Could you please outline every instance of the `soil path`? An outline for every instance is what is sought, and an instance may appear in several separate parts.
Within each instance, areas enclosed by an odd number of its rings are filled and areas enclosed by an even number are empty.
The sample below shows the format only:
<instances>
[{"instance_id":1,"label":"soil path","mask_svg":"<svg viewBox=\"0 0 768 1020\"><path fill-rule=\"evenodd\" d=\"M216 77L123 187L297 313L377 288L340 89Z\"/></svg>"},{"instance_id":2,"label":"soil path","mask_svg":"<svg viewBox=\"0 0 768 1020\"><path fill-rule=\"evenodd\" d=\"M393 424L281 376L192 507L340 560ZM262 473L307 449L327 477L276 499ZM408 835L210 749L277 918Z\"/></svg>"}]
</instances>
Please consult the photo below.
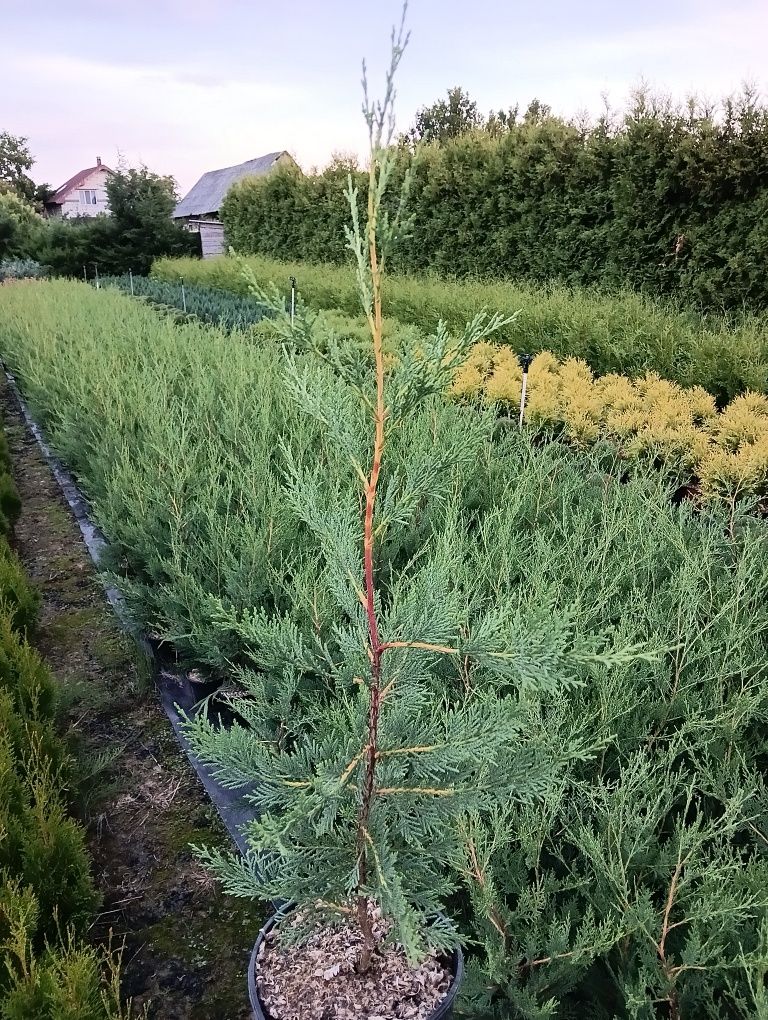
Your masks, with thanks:
<instances>
[{"instance_id":1,"label":"soil path","mask_svg":"<svg viewBox=\"0 0 768 1020\"><path fill-rule=\"evenodd\" d=\"M84 766L86 780L79 796L80 812L88 828L95 878L103 897L103 908L92 929L94 940L124 942L123 987L138 1008L147 1003L151 1020L246 1020L249 1016L245 977L249 953L264 915L259 907L224 895L191 855L189 842L228 847L229 839L196 776L176 742L140 653L122 632L107 602L77 525L34 439L28 433L4 378L0 384L0 401L23 509L15 530L15 547L42 596L40 623L33 640L49 663L61 687L62 714Z\"/></svg>"}]
</instances>

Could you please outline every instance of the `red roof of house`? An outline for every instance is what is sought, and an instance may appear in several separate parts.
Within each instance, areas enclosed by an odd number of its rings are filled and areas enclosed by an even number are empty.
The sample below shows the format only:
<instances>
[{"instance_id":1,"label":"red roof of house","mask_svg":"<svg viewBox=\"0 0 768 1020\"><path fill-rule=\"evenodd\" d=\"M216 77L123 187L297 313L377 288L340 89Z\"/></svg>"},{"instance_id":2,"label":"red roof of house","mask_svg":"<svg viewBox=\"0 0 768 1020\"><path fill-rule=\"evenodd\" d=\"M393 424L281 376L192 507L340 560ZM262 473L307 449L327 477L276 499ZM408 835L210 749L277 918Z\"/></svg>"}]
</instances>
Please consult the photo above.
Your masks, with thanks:
<instances>
[{"instance_id":1,"label":"red roof of house","mask_svg":"<svg viewBox=\"0 0 768 1020\"><path fill-rule=\"evenodd\" d=\"M77 190L87 177L95 171L103 170L110 174L115 173L110 168L103 164L99 163L97 165L81 171L76 174L67 181L46 201L46 205L54 204L58 205L63 204L70 191Z\"/></svg>"}]
</instances>

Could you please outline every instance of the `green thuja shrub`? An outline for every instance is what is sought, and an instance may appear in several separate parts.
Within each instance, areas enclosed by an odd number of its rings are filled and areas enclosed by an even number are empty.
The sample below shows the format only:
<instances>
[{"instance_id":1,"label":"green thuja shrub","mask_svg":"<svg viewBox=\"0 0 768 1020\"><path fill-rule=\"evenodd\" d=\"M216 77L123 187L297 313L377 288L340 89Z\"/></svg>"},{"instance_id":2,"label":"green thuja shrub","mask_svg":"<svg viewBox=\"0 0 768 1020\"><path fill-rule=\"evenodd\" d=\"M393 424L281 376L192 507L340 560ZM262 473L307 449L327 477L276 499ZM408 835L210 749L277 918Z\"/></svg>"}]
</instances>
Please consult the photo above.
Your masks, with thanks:
<instances>
[{"instance_id":1,"label":"green thuja shrub","mask_svg":"<svg viewBox=\"0 0 768 1020\"><path fill-rule=\"evenodd\" d=\"M40 599L39 592L30 583L18 558L4 539L0 536L0 616L10 615L10 624L13 630L23 635L30 631L34 626L39 608Z\"/></svg>"},{"instance_id":2,"label":"green thuja shrub","mask_svg":"<svg viewBox=\"0 0 768 1020\"><path fill-rule=\"evenodd\" d=\"M470 810L484 817L509 803L530 803L555 785L563 765L589 753L581 740L554 747L535 720L543 705L575 680L571 671L588 660L609 667L632 657L626 649L601 647L593 635L576 642L567 619L555 618L544 632L539 619L519 614L515 598L475 597L466 565L472 537L465 514L465 482L489 440L492 418L445 410L437 399L477 338L494 332L505 320L479 314L455 337L442 324L428 337L414 337L393 364L385 362L381 274L405 223L385 215L382 203L393 168L390 150L392 79L405 43L401 32L394 43L384 104L364 104L372 143L365 221L358 219L358 196L350 180L348 196L353 222L346 236L357 265L361 307L367 319L370 348L366 356L337 336L328 320L301 309L293 324L276 292L264 292L251 277L252 294L271 308L288 344L302 352L287 358L288 386L301 411L325 429L335 455L315 464L298 461L287 438L282 441L282 497L316 541L316 549L293 556L284 582L289 602L282 612L255 607L241 618L255 668L239 672L246 696L230 699L245 725L219 730L202 715L188 722L187 733L197 753L227 786L246 786L260 817L245 830L250 852L245 859L205 849L200 853L235 894L292 900L331 923L351 914L363 933L357 968L366 972L378 948L371 921L373 907L380 908L409 957L416 958L429 946L447 948L461 939L442 914L459 881L446 863L458 850L462 821ZM294 607L307 599L310 571L315 598L314 628L298 627ZM436 439L444 422L453 434L444 445ZM442 527L422 528L431 515ZM413 442L418 431L429 442Z\"/></svg>"},{"instance_id":3,"label":"green thuja shrub","mask_svg":"<svg viewBox=\"0 0 768 1020\"><path fill-rule=\"evenodd\" d=\"M0 727L18 765L19 775L25 780L28 775L26 765L34 760L45 761L53 774L57 776L61 787L66 787L70 778L71 762L65 745L57 733L52 719L38 716L32 717L25 715L19 711L10 693L6 690L0 690ZM30 751L35 748L35 757Z\"/></svg>"},{"instance_id":4,"label":"green thuja shrub","mask_svg":"<svg viewBox=\"0 0 768 1020\"><path fill-rule=\"evenodd\" d=\"M32 889L15 881L6 881L0 889L0 936L5 957L6 971L0 979L0 986L7 985L0 1001L0 1019L5 1020L92 1020L130 1020L132 1010L121 1005L119 987L120 954L103 953L91 947L78 944L70 932L64 935L57 946L50 945L38 954L35 949L41 912L40 905Z\"/></svg>"},{"instance_id":5,"label":"green thuja shrub","mask_svg":"<svg viewBox=\"0 0 768 1020\"><path fill-rule=\"evenodd\" d=\"M68 817L51 780L37 777L33 791L35 801L23 815L23 842L19 865L12 870L24 884L32 888L40 905L42 920L39 931L42 938L53 939L63 930L70 929L82 938L100 901L93 884L83 828L73 819Z\"/></svg>"},{"instance_id":6,"label":"green thuja shrub","mask_svg":"<svg viewBox=\"0 0 768 1020\"><path fill-rule=\"evenodd\" d=\"M9 698L0 691L0 764L4 796L0 809L0 868L6 881L16 880L33 891L41 912L37 926L36 947L42 949L46 939L54 940L60 932L70 927L78 934L82 934L98 902L91 878L84 831L65 811L63 795L62 750L50 728L39 722L28 722L13 711Z\"/></svg>"},{"instance_id":7,"label":"green thuja shrub","mask_svg":"<svg viewBox=\"0 0 768 1020\"><path fill-rule=\"evenodd\" d=\"M0 534L8 534L17 520L21 507L19 495L13 478L8 473L0 473Z\"/></svg>"},{"instance_id":8,"label":"green thuja shrub","mask_svg":"<svg viewBox=\"0 0 768 1020\"><path fill-rule=\"evenodd\" d=\"M28 718L53 719L55 705L55 685L50 673L37 651L13 628L13 617L0 613L0 688L10 694L18 711Z\"/></svg>"},{"instance_id":9,"label":"green thuja shrub","mask_svg":"<svg viewBox=\"0 0 768 1020\"><path fill-rule=\"evenodd\" d=\"M26 803L26 794L21 773L18 767L19 758L18 749L15 745L15 734L11 733L6 723L12 714L13 710L6 696L0 691L0 711L2 715L0 722L0 793L3 797L0 801L0 832L2 836L0 843L0 868L4 868L13 862L18 862L22 840L20 820Z\"/></svg>"}]
</instances>

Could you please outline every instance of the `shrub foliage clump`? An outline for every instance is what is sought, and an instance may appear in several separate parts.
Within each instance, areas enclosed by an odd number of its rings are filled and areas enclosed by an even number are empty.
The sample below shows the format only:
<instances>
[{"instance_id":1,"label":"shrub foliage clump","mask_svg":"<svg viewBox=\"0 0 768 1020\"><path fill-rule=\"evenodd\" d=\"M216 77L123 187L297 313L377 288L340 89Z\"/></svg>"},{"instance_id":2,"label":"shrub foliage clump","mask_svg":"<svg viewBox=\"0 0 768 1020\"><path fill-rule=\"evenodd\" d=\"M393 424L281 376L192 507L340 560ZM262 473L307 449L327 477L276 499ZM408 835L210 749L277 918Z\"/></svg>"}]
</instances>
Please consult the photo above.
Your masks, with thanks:
<instances>
[{"instance_id":1,"label":"shrub foliage clump","mask_svg":"<svg viewBox=\"0 0 768 1020\"><path fill-rule=\"evenodd\" d=\"M584 752L526 803L502 802L456 818L460 836L445 866L461 888L449 905L463 935L473 940L467 996L470 1013L537 1018L573 1016L759 1018L768 964L768 805L764 781L764 723L768 709L768 531L741 507L674 505L668 479L641 459L627 480L616 450L599 443L580 452L540 440L534 431L498 428L497 415L434 397L388 438L392 487L383 489L377 582L411 622L423 606L425 624L503 604L512 650L508 687L525 711L530 741L556 755L574 746ZM326 675L343 632L330 625L349 582L327 567L331 524L355 566L360 549L343 524L358 508L343 501L350 475L339 427L359 416L328 356L340 358L345 373L371 370L358 344L344 340L318 353L284 333L285 346L188 322L179 325L119 293L58 281L9 288L0 307L1 347L56 449L75 470L112 545L114 570L140 620L255 700L257 725L276 745L290 748L312 700L330 696ZM430 662L436 696L457 705L481 678L469 660L455 673ZM312 514L289 496L293 474L325 480ZM610 667L593 654L597 648L640 646L648 655ZM431 480L440 498L415 499L403 525L399 501ZM545 691L532 682L545 670L567 669L569 683ZM338 409L320 420L302 411L302 405ZM738 437L751 427L738 419L729 426ZM290 379L313 380L298 396ZM428 541L435 557L418 553Z\"/></svg>"},{"instance_id":2,"label":"shrub foliage clump","mask_svg":"<svg viewBox=\"0 0 768 1020\"><path fill-rule=\"evenodd\" d=\"M386 312L393 320L429 333L441 318L451 330L458 331L482 307L494 308L509 318L495 337L519 353L549 351L559 357L581 357L598 376L613 373L634 377L650 371L686 387L699 385L715 396L719 406L748 389L768 394L768 321L764 315L736 315L730 318L681 311L668 303L626 291L605 295L591 289L550 285L542 287L516 282L467 280L443 281L431 276L389 276L384 284ZM314 309L335 310L359 318L354 272L350 267L278 261L261 255L247 258L248 267L263 287L276 280L286 296L290 277L295 275L302 299ZM237 260L224 256L207 260L158 260L153 264L152 275L171 282L182 277L188 282L243 294L248 291Z\"/></svg>"},{"instance_id":3,"label":"shrub foliage clump","mask_svg":"<svg viewBox=\"0 0 768 1020\"><path fill-rule=\"evenodd\" d=\"M592 124L559 118L541 105L497 131L475 130L420 148L409 201L412 229L394 257L398 271L457 277L476 276L606 288L627 287L657 295L670 294L693 306L767 309L768 289L763 269L768 248L768 180L766 169L768 110L753 91L747 90L717 107L677 106L640 91L623 117L605 115ZM304 175L290 168L233 185L220 211L230 243L241 253L265 255L285 261L344 262L343 229L346 212L342 186L350 167L337 159L323 172ZM404 175L413 160L410 147L401 147L397 173ZM366 174L352 167L355 182L361 187Z\"/></svg>"},{"instance_id":4,"label":"shrub foliage clump","mask_svg":"<svg viewBox=\"0 0 768 1020\"><path fill-rule=\"evenodd\" d=\"M252 299L214 289L203 288L174 281L164 281L148 277L126 274L121 276L108 276L100 279L100 287L112 287L145 299L159 306L179 310L183 313L194 316L201 321L221 326L226 329L244 329L258 324L264 317L264 307Z\"/></svg>"}]
</instances>

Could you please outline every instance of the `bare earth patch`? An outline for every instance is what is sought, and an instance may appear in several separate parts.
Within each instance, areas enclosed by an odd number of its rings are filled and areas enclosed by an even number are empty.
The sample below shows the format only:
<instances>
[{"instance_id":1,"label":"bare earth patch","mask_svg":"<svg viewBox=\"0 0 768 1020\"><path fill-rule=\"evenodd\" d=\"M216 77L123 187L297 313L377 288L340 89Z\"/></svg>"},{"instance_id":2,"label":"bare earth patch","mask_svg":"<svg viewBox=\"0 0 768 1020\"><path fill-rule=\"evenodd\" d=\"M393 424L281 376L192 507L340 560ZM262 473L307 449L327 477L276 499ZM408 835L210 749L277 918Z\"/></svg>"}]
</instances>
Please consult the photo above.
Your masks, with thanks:
<instances>
[{"instance_id":1,"label":"bare earth patch","mask_svg":"<svg viewBox=\"0 0 768 1020\"><path fill-rule=\"evenodd\" d=\"M333 928L321 927L299 945L281 945L280 929L293 923L290 914L266 934L258 955L256 981L261 999L273 1020L425 1020L445 997L452 983L452 973L439 958L430 955L417 967L409 964L402 949L390 944L376 955L368 971L361 974L356 969L363 941L359 925L351 921ZM387 932L380 917L374 920L374 931L380 940Z\"/></svg>"}]
</instances>

